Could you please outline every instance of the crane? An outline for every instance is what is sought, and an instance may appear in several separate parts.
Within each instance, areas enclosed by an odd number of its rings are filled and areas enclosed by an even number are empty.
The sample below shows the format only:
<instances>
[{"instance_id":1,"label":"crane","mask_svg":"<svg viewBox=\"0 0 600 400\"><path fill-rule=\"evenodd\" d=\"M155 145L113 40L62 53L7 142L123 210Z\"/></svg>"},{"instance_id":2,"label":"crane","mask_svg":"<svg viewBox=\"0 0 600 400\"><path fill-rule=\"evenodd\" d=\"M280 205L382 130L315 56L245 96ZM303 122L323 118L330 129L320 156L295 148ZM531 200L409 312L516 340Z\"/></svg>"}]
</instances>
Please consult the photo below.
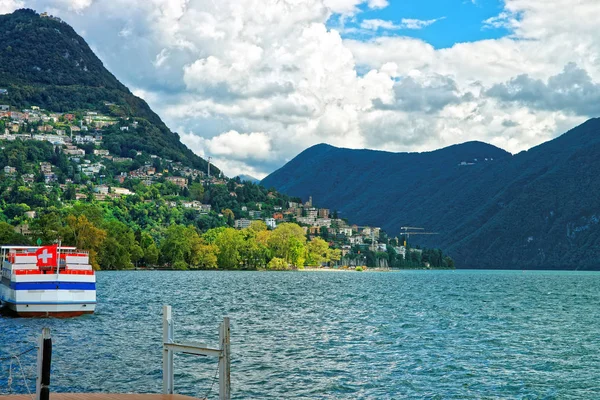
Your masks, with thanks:
<instances>
[{"instance_id":1,"label":"crane","mask_svg":"<svg viewBox=\"0 0 600 400\"><path fill-rule=\"evenodd\" d=\"M209 179L210 177L210 165L212 158L213 157L209 156L207 158L207 175Z\"/></svg>"},{"instance_id":2,"label":"crane","mask_svg":"<svg viewBox=\"0 0 600 400\"><path fill-rule=\"evenodd\" d=\"M418 227L405 226L400 228L400 229L404 231L404 247L406 247L408 239L410 235L435 235L439 233L435 232L422 232L426 228Z\"/></svg>"}]
</instances>

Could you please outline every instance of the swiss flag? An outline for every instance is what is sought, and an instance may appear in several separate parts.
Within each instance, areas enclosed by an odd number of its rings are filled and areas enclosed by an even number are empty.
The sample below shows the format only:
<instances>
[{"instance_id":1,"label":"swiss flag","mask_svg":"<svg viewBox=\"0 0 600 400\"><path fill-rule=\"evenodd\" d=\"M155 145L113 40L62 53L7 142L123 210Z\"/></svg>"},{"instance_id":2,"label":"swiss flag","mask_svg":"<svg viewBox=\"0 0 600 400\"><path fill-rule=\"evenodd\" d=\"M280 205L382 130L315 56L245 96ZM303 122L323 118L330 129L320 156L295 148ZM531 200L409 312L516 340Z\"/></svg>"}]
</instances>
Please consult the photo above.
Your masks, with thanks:
<instances>
[{"instance_id":1,"label":"swiss flag","mask_svg":"<svg viewBox=\"0 0 600 400\"><path fill-rule=\"evenodd\" d=\"M35 254L37 261L37 267L46 267L57 266L57 246L44 246L36 250Z\"/></svg>"}]
</instances>

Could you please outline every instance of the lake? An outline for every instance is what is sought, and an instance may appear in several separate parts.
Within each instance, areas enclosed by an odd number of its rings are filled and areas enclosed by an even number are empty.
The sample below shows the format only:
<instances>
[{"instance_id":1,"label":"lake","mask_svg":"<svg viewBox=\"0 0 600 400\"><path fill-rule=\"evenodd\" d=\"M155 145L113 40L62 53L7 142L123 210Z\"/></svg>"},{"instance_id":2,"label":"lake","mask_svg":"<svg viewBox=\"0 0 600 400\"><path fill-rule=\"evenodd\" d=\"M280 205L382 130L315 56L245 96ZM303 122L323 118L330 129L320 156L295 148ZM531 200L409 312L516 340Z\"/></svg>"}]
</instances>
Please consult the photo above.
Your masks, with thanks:
<instances>
[{"instance_id":1,"label":"lake","mask_svg":"<svg viewBox=\"0 0 600 400\"><path fill-rule=\"evenodd\" d=\"M97 314L71 319L27 319L0 317L0 357L32 347L43 326L50 326L54 338L51 391L94 392L161 392L162 304L172 305L176 341L195 341L218 345L218 326L223 316L231 317L232 367L232 399L273 399L294 398L317 399L426 399L600 399L600 272L452 271L350 272L269 272L148 271L98 272L98 301ZM203 398L210 389L217 367L216 359L182 355L175 355L175 392ZM27 377L35 377L35 352L20 357ZM0 361L0 394L8 393L8 361ZM12 392L27 393L18 368L13 373ZM214 383L208 398L217 398L218 383Z\"/></svg>"}]
</instances>

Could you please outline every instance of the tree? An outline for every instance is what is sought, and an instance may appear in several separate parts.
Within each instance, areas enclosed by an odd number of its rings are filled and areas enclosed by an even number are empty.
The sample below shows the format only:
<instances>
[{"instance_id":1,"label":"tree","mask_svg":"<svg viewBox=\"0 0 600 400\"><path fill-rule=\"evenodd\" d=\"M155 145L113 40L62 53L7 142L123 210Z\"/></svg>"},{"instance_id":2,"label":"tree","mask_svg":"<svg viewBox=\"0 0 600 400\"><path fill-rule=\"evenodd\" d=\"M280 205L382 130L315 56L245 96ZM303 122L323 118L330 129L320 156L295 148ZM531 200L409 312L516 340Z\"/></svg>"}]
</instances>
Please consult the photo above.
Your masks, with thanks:
<instances>
[{"instance_id":1,"label":"tree","mask_svg":"<svg viewBox=\"0 0 600 400\"><path fill-rule=\"evenodd\" d=\"M156 265L158 262L160 253L155 243L153 243L144 249L144 259L143 257L144 262L151 265Z\"/></svg>"},{"instance_id":2,"label":"tree","mask_svg":"<svg viewBox=\"0 0 600 400\"><path fill-rule=\"evenodd\" d=\"M174 266L177 263L187 263L191 260L192 252L192 242L190 234L194 235L191 230L183 225L172 225L167 230L160 248L163 262L170 264Z\"/></svg>"},{"instance_id":3,"label":"tree","mask_svg":"<svg viewBox=\"0 0 600 400\"><path fill-rule=\"evenodd\" d=\"M267 269L272 270L284 270L289 269L289 265L288 264L284 259L276 257L274 257L267 265Z\"/></svg>"},{"instance_id":4,"label":"tree","mask_svg":"<svg viewBox=\"0 0 600 400\"><path fill-rule=\"evenodd\" d=\"M241 232L233 228L225 228L215 241L215 245L217 245L219 249L218 258L218 264L220 268L231 269L235 269L239 268L241 259L240 254L243 244L243 238Z\"/></svg>"},{"instance_id":5,"label":"tree","mask_svg":"<svg viewBox=\"0 0 600 400\"><path fill-rule=\"evenodd\" d=\"M80 249L89 251L90 257L90 264L96 269L100 268L97 257L98 252L107 236L107 232L104 230L95 226L89 221L85 215L81 215L77 217L73 215L69 215L66 219L66 226L62 231L65 244L70 244Z\"/></svg>"},{"instance_id":6,"label":"tree","mask_svg":"<svg viewBox=\"0 0 600 400\"><path fill-rule=\"evenodd\" d=\"M249 227L247 229L257 233L262 231L266 231L267 230L267 226L265 222L261 220L255 220L251 222Z\"/></svg>"},{"instance_id":7,"label":"tree","mask_svg":"<svg viewBox=\"0 0 600 400\"><path fill-rule=\"evenodd\" d=\"M330 252L328 243L319 237L315 237L308 243L307 248L308 252L307 257L307 264L314 266L321 266L324 262L329 262L330 258Z\"/></svg>"},{"instance_id":8,"label":"tree","mask_svg":"<svg viewBox=\"0 0 600 400\"><path fill-rule=\"evenodd\" d=\"M62 219L57 209L48 209L36 219L34 219L30 226L30 230L32 231L34 237L41 238L43 243L52 243L57 242L59 238L59 234L63 228Z\"/></svg>"},{"instance_id":9,"label":"tree","mask_svg":"<svg viewBox=\"0 0 600 400\"><path fill-rule=\"evenodd\" d=\"M131 261L135 264L136 268L138 264L138 261L142 259L144 255L144 252L142 248L138 244L134 244L130 249L130 255Z\"/></svg>"},{"instance_id":10,"label":"tree","mask_svg":"<svg viewBox=\"0 0 600 400\"><path fill-rule=\"evenodd\" d=\"M125 224L116 220L112 220L104 223L104 228L107 233L107 237L102 244L99 253L99 263L102 269L121 269L132 268L131 253L133 246L137 244L135 240L135 236L132 230Z\"/></svg>"},{"instance_id":11,"label":"tree","mask_svg":"<svg viewBox=\"0 0 600 400\"><path fill-rule=\"evenodd\" d=\"M190 196L193 200L202 201L204 196L204 189L203 184L195 182L197 183L192 183L189 187L189 192Z\"/></svg>"},{"instance_id":12,"label":"tree","mask_svg":"<svg viewBox=\"0 0 600 400\"><path fill-rule=\"evenodd\" d=\"M228 223L229 226L233 226L234 222L235 216L232 210L228 208L224 209L222 209L221 212L226 219Z\"/></svg>"},{"instance_id":13,"label":"tree","mask_svg":"<svg viewBox=\"0 0 600 400\"><path fill-rule=\"evenodd\" d=\"M193 265L199 268L206 269L213 269L218 268L218 261L219 247L214 244L208 244L201 240L194 245L194 252Z\"/></svg>"},{"instance_id":14,"label":"tree","mask_svg":"<svg viewBox=\"0 0 600 400\"><path fill-rule=\"evenodd\" d=\"M29 244L29 240L24 236L20 234L16 233L13 226L5 222L0 222L0 245L24 245Z\"/></svg>"},{"instance_id":15,"label":"tree","mask_svg":"<svg viewBox=\"0 0 600 400\"><path fill-rule=\"evenodd\" d=\"M281 223L276 229L272 231L268 239L269 248L272 250L275 257L283 258L287 262L296 265L303 265L304 254L306 239L304 231L299 225L292 223ZM302 259L302 263L298 262Z\"/></svg>"}]
</instances>

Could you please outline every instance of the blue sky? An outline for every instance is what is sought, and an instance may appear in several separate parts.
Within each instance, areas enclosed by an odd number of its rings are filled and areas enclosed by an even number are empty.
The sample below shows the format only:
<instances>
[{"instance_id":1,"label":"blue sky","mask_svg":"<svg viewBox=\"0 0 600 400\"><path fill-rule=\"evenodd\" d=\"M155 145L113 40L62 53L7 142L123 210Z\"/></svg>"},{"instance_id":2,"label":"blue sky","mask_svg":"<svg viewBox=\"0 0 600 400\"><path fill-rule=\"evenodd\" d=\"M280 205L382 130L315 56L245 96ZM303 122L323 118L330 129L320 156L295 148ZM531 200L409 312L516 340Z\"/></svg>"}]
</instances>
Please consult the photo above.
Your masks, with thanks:
<instances>
[{"instance_id":1,"label":"blue sky","mask_svg":"<svg viewBox=\"0 0 600 400\"><path fill-rule=\"evenodd\" d=\"M421 29L380 29L367 34L363 32L351 33L341 32L344 38L363 39L373 36L405 36L417 38L426 41L437 49L451 47L456 43L477 41L487 39L496 39L510 34L506 29L485 27L483 21L496 16L502 12L504 2L497 0L477 0L473 2L469 0L422 0L418 1L396 0L391 0L388 6L382 9L370 9L365 5L361 6L361 13L354 17L345 21L345 28L359 28L363 20L378 19L400 24L402 19L439 20ZM339 18L329 22L332 28L339 27Z\"/></svg>"}]
</instances>

